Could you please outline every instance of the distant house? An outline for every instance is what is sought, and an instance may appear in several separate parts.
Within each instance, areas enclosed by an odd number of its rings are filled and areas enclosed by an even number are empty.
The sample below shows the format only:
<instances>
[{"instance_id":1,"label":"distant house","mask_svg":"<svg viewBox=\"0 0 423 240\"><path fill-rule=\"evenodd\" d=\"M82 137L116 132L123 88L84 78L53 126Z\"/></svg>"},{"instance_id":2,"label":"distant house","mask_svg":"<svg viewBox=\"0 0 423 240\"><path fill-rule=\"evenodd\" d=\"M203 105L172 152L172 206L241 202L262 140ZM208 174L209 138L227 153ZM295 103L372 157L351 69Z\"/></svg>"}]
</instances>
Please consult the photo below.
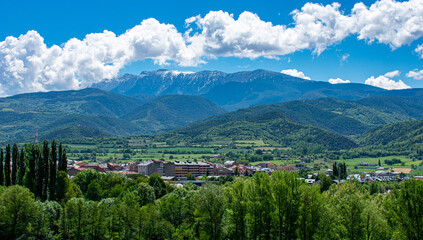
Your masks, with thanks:
<instances>
[{"instance_id":1,"label":"distant house","mask_svg":"<svg viewBox=\"0 0 423 240\"><path fill-rule=\"evenodd\" d=\"M268 163L267 168L269 168L273 170L276 170L276 166L277 168L276 164L270 163Z\"/></svg>"},{"instance_id":2,"label":"distant house","mask_svg":"<svg viewBox=\"0 0 423 240\"><path fill-rule=\"evenodd\" d=\"M275 170L276 170L276 165L272 163L266 162L262 162L255 165L258 166L262 168L269 168Z\"/></svg>"},{"instance_id":3,"label":"distant house","mask_svg":"<svg viewBox=\"0 0 423 240\"><path fill-rule=\"evenodd\" d=\"M275 170L268 168L263 168L258 171L261 171L265 172L269 174L270 174Z\"/></svg>"},{"instance_id":4,"label":"distant house","mask_svg":"<svg viewBox=\"0 0 423 240\"><path fill-rule=\"evenodd\" d=\"M325 173L327 175L332 175L333 174L333 170L332 169L328 169Z\"/></svg>"},{"instance_id":5,"label":"distant house","mask_svg":"<svg viewBox=\"0 0 423 240\"><path fill-rule=\"evenodd\" d=\"M127 164L127 168L131 171L138 172L138 163L134 162L128 162Z\"/></svg>"},{"instance_id":6,"label":"distant house","mask_svg":"<svg viewBox=\"0 0 423 240\"><path fill-rule=\"evenodd\" d=\"M235 161L226 161L224 164L225 167L229 168L233 166L237 166L239 164Z\"/></svg>"},{"instance_id":7,"label":"distant house","mask_svg":"<svg viewBox=\"0 0 423 240\"><path fill-rule=\"evenodd\" d=\"M374 171L373 174L377 176L382 176L386 175L386 172L384 171Z\"/></svg>"},{"instance_id":8,"label":"distant house","mask_svg":"<svg viewBox=\"0 0 423 240\"><path fill-rule=\"evenodd\" d=\"M101 172L105 172L107 169L103 166L101 166L97 163L78 162L75 162L75 167L78 167L84 170L87 169L97 170L97 171Z\"/></svg>"},{"instance_id":9,"label":"distant house","mask_svg":"<svg viewBox=\"0 0 423 240\"><path fill-rule=\"evenodd\" d=\"M309 184L314 184L316 180L314 179L305 179L305 182Z\"/></svg>"},{"instance_id":10,"label":"distant house","mask_svg":"<svg viewBox=\"0 0 423 240\"><path fill-rule=\"evenodd\" d=\"M109 163L111 162L107 163L108 170L109 169L113 171L118 170L123 170L124 167L122 165L115 163Z\"/></svg>"},{"instance_id":11,"label":"distant house","mask_svg":"<svg viewBox=\"0 0 423 240\"><path fill-rule=\"evenodd\" d=\"M347 180L352 179L356 179L357 180L361 179L361 175L359 174L351 174L347 176Z\"/></svg>"},{"instance_id":12,"label":"distant house","mask_svg":"<svg viewBox=\"0 0 423 240\"><path fill-rule=\"evenodd\" d=\"M230 176L235 174L236 168L238 168L238 165L234 165L230 167L226 167L226 165L218 164L216 164L212 166L212 171L209 173L216 176Z\"/></svg>"},{"instance_id":13,"label":"distant house","mask_svg":"<svg viewBox=\"0 0 423 240\"><path fill-rule=\"evenodd\" d=\"M78 167L80 166L71 166L73 167L69 167L67 172L70 177L74 176L79 173L83 171L85 169Z\"/></svg>"},{"instance_id":14,"label":"distant house","mask_svg":"<svg viewBox=\"0 0 423 240\"><path fill-rule=\"evenodd\" d=\"M367 162L362 162L356 165L359 166L378 166L376 164L366 163Z\"/></svg>"},{"instance_id":15,"label":"distant house","mask_svg":"<svg viewBox=\"0 0 423 240\"><path fill-rule=\"evenodd\" d=\"M261 162L255 165L255 166L263 168L266 168L268 163L266 162Z\"/></svg>"},{"instance_id":16,"label":"distant house","mask_svg":"<svg viewBox=\"0 0 423 240\"><path fill-rule=\"evenodd\" d=\"M242 165L239 165L237 166L238 172L240 175L253 175L255 171L252 169L247 167L247 166L240 164ZM231 168L234 170L235 172L235 168Z\"/></svg>"}]
</instances>

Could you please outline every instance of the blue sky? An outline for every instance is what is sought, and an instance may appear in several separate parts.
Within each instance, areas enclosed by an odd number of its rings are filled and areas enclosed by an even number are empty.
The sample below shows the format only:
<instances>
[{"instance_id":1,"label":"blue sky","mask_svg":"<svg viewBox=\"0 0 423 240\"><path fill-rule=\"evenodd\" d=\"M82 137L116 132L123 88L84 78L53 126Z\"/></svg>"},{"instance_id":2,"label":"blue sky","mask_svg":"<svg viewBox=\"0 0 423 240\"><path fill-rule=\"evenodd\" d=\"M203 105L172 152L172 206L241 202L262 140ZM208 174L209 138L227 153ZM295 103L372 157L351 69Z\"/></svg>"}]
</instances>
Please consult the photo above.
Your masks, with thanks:
<instances>
[{"instance_id":1,"label":"blue sky","mask_svg":"<svg viewBox=\"0 0 423 240\"><path fill-rule=\"evenodd\" d=\"M15 39L31 30L37 31L20 44L3 43L3 49L8 49L13 47L13 51L3 51L0 55L4 59L13 52L15 61L0 67L6 80L0 80L0 95L8 95L21 92L79 88L86 86L90 83L118 74L129 73L137 74L142 71L163 68L191 71L216 70L227 72L247 71L261 68L280 72L287 69L295 69L302 72L313 80L326 81L337 78L354 82L363 83L374 75L374 80L397 82L401 79L408 87L423 87L423 71L423 60L416 49L423 44L423 24L420 31L407 33L389 38L390 34L398 32L398 29L412 29L409 19L389 29L383 25L383 16L378 15L373 25L354 23L359 30L354 29L342 37L336 38L332 36L326 39L307 42L309 47L295 46L293 51L286 51L283 44L275 45L263 43L255 44L257 36L247 43L240 42L243 37L229 36L230 39L237 38L232 42L213 50L208 46L199 53L192 49L184 55L185 60L179 62L180 50L176 53L167 53L180 46L189 46L191 42L181 43L180 39L171 41L176 46L169 49L159 49L150 54L137 53L130 59L106 60L104 55L99 63L91 63L85 68L83 63L73 65L67 68L66 60L58 59L57 55L65 55L65 46L71 38L75 38L81 41L75 44L96 45L91 43L84 44L84 39L87 34L98 33L108 30L118 36L140 24L145 19L154 18L158 23L171 24L182 37L192 27L191 36L202 31L205 27L196 27L195 22L187 27L185 20L191 17L200 15L197 24L209 16L211 11L222 11L231 15L235 22L242 13L246 11L257 16L261 22L267 22L274 26L282 25L286 28L294 28L299 24L294 21L292 12L297 8L301 13L306 11L301 9L308 1L224 1L220 0L208 1L85 1L75 0L73 1L3 1L0 10L0 42L12 35ZM50 52L47 57L38 56L44 64L39 67L33 67L34 63L27 63L23 58L29 56L18 53L23 49L31 53L30 48L36 45L34 52L45 51L43 44L49 49L55 44L61 48L53 59ZM338 1L340 5L337 10L341 15L350 16L356 1ZM311 15L335 11L322 7L335 1L313 1L314 6L320 4L321 8L312 8ZM383 0L381 2L393 10L403 7L399 1ZM423 11L413 11L397 18L408 18L413 14L416 19L423 18ZM320 54L316 54L316 44L328 41ZM408 4L408 8L414 4L423 4L421 0L401 1ZM226 15L222 13L217 16L221 24L227 23ZM368 7L380 1L359 1ZM21 60L25 66L10 67ZM264 53L259 49L263 46L272 50ZM64 69L70 69L68 75L61 75ZM343 35L342 28L333 30L334 34L339 32ZM78 58L76 50L70 59ZM384 35L379 32L387 30L392 32ZM235 50L244 47L249 49L239 52ZM38 79L38 83L22 78ZM72 45L76 48L83 49L80 45ZM411 70L416 74L407 76ZM128 49L117 49L126 53ZM22 88L14 92L18 85ZM301 34L312 30L305 29ZM399 70L393 74L383 75ZM20 84L13 85L14 80ZM29 84L30 88L22 87ZM37 40L38 35L43 38ZM208 45L203 42L201 46ZM53 64L60 62L59 66Z\"/></svg>"}]
</instances>

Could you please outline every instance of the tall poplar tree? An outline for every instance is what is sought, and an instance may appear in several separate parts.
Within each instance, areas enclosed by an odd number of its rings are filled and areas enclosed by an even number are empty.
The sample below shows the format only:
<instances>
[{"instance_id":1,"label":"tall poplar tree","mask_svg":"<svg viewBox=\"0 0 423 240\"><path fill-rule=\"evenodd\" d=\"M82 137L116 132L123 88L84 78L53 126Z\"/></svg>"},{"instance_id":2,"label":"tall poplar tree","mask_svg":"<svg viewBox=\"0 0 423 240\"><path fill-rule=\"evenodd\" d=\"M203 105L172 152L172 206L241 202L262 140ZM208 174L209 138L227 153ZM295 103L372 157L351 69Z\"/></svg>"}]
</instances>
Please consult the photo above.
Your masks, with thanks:
<instances>
[{"instance_id":1,"label":"tall poplar tree","mask_svg":"<svg viewBox=\"0 0 423 240\"><path fill-rule=\"evenodd\" d=\"M43 164L43 159L41 155L41 147L36 144L35 147L34 151L34 155L36 171L36 177L35 194L36 196L41 198L42 196L43 190L44 174L45 176Z\"/></svg>"},{"instance_id":2,"label":"tall poplar tree","mask_svg":"<svg viewBox=\"0 0 423 240\"><path fill-rule=\"evenodd\" d=\"M23 180L26 172L25 157L25 153L24 148L21 148L21 151L19 156L18 169L18 183L19 185L23 185Z\"/></svg>"},{"instance_id":3,"label":"tall poplar tree","mask_svg":"<svg viewBox=\"0 0 423 240\"><path fill-rule=\"evenodd\" d=\"M17 183L17 175L18 167L19 155L19 151L18 147L16 143L13 144L12 157L12 172L11 177L12 185L16 185Z\"/></svg>"},{"instance_id":4,"label":"tall poplar tree","mask_svg":"<svg viewBox=\"0 0 423 240\"><path fill-rule=\"evenodd\" d=\"M9 143L6 147L6 154L4 166L5 180L5 186L10 186L11 184L11 164L11 147Z\"/></svg>"},{"instance_id":5,"label":"tall poplar tree","mask_svg":"<svg viewBox=\"0 0 423 240\"><path fill-rule=\"evenodd\" d=\"M66 151L64 151L62 144L61 142L59 145L59 152L58 154L59 156L58 171L67 171L67 162Z\"/></svg>"},{"instance_id":6,"label":"tall poplar tree","mask_svg":"<svg viewBox=\"0 0 423 240\"><path fill-rule=\"evenodd\" d=\"M62 163L61 170L59 171L63 171L67 172L67 156L66 149L63 149L62 159Z\"/></svg>"},{"instance_id":7,"label":"tall poplar tree","mask_svg":"<svg viewBox=\"0 0 423 240\"><path fill-rule=\"evenodd\" d=\"M57 147L56 142L54 139L51 144L51 148L52 148L51 152L50 165L49 170L50 170L49 189L49 199L51 200L55 200L56 198L55 194L56 186L57 165Z\"/></svg>"},{"instance_id":8,"label":"tall poplar tree","mask_svg":"<svg viewBox=\"0 0 423 240\"><path fill-rule=\"evenodd\" d=\"M37 182L37 169L36 165L38 153L37 154L38 145L34 144L31 144L26 146L26 147L28 154L28 172L26 177L25 186L38 197L37 192L36 184Z\"/></svg>"},{"instance_id":9,"label":"tall poplar tree","mask_svg":"<svg viewBox=\"0 0 423 240\"><path fill-rule=\"evenodd\" d=\"M42 200L46 200L48 199L49 177L49 167L50 151L49 144L47 140L44 140L43 145L43 150L42 165L44 170L43 171L44 175L43 176L43 183L42 196Z\"/></svg>"},{"instance_id":10,"label":"tall poplar tree","mask_svg":"<svg viewBox=\"0 0 423 240\"><path fill-rule=\"evenodd\" d=\"M0 186L3 186L4 184L4 176L3 169L4 155L2 147L0 150Z\"/></svg>"},{"instance_id":11,"label":"tall poplar tree","mask_svg":"<svg viewBox=\"0 0 423 240\"><path fill-rule=\"evenodd\" d=\"M58 171L64 171L61 168L62 164L63 152L63 148L62 143L61 141L59 145L58 156Z\"/></svg>"},{"instance_id":12,"label":"tall poplar tree","mask_svg":"<svg viewBox=\"0 0 423 240\"><path fill-rule=\"evenodd\" d=\"M339 171L337 163L335 162L333 165L333 175L336 177L340 176L339 175Z\"/></svg>"}]
</instances>

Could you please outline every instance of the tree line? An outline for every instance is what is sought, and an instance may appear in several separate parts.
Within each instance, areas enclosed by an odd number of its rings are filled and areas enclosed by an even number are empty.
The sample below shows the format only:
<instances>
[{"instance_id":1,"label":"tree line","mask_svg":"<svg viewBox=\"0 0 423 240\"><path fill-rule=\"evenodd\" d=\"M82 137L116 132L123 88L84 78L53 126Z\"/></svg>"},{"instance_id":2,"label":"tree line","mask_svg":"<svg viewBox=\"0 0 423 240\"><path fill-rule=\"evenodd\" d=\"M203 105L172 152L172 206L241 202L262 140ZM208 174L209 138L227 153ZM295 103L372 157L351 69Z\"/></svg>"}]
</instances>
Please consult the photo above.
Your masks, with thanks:
<instances>
[{"instance_id":1,"label":"tree line","mask_svg":"<svg viewBox=\"0 0 423 240\"><path fill-rule=\"evenodd\" d=\"M78 174L64 185L66 192L62 201L47 200L43 201L27 188L17 185L7 187L0 187L0 238L7 239L22 237L41 239L51 238L68 239L239 239L423 239L423 233L423 182L414 180L388 185L377 182L363 185L355 181L333 184L323 176L319 176L322 182L320 186L307 184L295 173L276 171L271 176L259 171L251 177L240 176L235 180L221 185L207 184L201 188L189 183L179 188L163 181L157 174L148 177L129 178L121 174L111 173L106 174L87 170ZM390 193L386 193L386 189L391 189Z\"/></svg>"},{"instance_id":2,"label":"tree line","mask_svg":"<svg viewBox=\"0 0 423 240\"><path fill-rule=\"evenodd\" d=\"M49 141L45 140L42 145L33 143L24 145L19 149L18 145L14 142L13 147L9 144L5 147L5 152L2 147L0 150L0 186L4 186L8 187L14 185L19 185L27 187L36 197L44 201L47 200L59 200L63 199L63 193L60 193L61 189L56 186L58 183L58 172L65 172L60 174L59 185L63 180L63 175L66 175L67 167L67 160L66 149L64 149L61 142L57 148L57 144L54 139L49 146Z\"/></svg>"}]
</instances>

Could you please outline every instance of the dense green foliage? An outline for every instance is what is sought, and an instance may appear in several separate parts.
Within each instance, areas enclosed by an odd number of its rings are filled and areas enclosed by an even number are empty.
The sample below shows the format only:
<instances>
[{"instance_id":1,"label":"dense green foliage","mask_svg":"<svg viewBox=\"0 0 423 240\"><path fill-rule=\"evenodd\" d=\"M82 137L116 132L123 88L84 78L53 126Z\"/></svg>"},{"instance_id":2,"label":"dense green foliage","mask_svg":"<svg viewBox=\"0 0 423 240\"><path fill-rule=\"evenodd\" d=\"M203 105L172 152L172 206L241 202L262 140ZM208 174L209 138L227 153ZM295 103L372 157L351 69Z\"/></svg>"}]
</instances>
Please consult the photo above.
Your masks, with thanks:
<instances>
[{"instance_id":1,"label":"dense green foliage","mask_svg":"<svg viewBox=\"0 0 423 240\"><path fill-rule=\"evenodd\" d=\"M263 114L257 115L243 119L219 119L207 121L203 123L195 124L173 132L162 135L163 140L170 142L180 142L201 143L217 141L232 140L253 140L257 139L272 140L284 147L320 147L324 149L329 149L333 150L340 149L348 149L356 146L354 142L343 136L320 129L320 128L308 125L302 125L295 122L278 112L271 112Z\"/></svg>"},{"instance_id":2,"label":"dense green foliage","mask_svg":"<svg viewBox=\"0 0 423 240\"><path fill-rule=\"evenodd\" d=\"M385 190L375 191L380 183L364 185L351 181L330 186L327 190L305 183L294 173L276 171L270 176L260 171L250 178L240 177L234 181L221 185L208 184L198 189L190 183L176 189L166 184L157 185L158 177L151 181L145 178L131 179L119 174L103 174L85 170L72 181L67 180L66 197L61 203L53 201L39 201L27 188L19 186L0 187L0 237L8 239L22 237L27 238L106 239L286 239L421 239L423 232L420 224L423 219L423 213L420 207L423 202L423 182L412 180L406 181L393 188L392 192L383 194ZM155 194L154 187L159 187L165 193L161 196Z\"/></svg>"},{"instance_id":3,"label":"dense green foliage","mask_svg":"<svg viewBox=\"0 0 423 240\"><path fill-rule=\"evenodd\" d=\"M374 97L353 101L341 100L333 98L327 98L312 100L307 100L286 102L255 106L216 116L192 124L193 126L204 125L208 126L218 124L222 121L237 120L247 120L271 112L278 112L301 124L311 125L344 135L352 135L361 134L375 127L387 124L419 118L423 118L423 105L408 100L400 97ZM386 105L382 104L386 101Z\"/></svg>"},{"instance_id":4,"label":"dense green foliage","mask_svg":"<svg viewBox=\"0 0 423 240\"><path fill-rule=\"evenodd\" d=\"M166 95L157 98L154 100L139 107L125 115L122 118L135 124L141 127L143 133L153 133L173 129L184 126L191 122L205 118L214 115L220 114L225 112L225 110L206 98L197 96L175 95Z\"/></svg>"},{"instance_id":5,"label":"dense green foliage","mask_svg":"<svg viewBox=\"0 0 423 240\"><path fill-rule=\"evenodd\" d=\"M4 184L4 153L2 147L0 150L0 186L3 186Z\"/></svg>"},{"instance_id":6,"label":"dense green foliage","mask_svg":"<svg viewBox=\"0 0 423 240\"><path fill-rule=\"evenodd\" d=\"M387 125L374 129L364 134L359 138L359 142L363 145L371 146L374 145L387 145L389 144L394 145L399 144L406 145L410 147L414 144L421 143L423 138L423 120L416 120L412 121L408 121Z\"/></svg>"},{"instance_id":7,"label":"dense green foliage","mask_svg":"<svg viewBox=\"0 0 423 240\"><path fill-rule=\"evenodd\" d=\"M49 134L50 131L55 129L60 130L70 126L80 126L101 131L103 136L104 135L125 136L134 134L141 133L138 127L134 124L120 118L113 117L107 116L96 116L77 114L69 114L71 115L66 115L56 120L41 128L40 132L51 135L50 137L54 137L53 133ZM69 139L65 133L59 133ZM40 137L43 138L43 136Z\"/></svg>"},{"instance_id":8,"label":"dense green foliage","mask_svg":"<svg viewBox=\"0 0 423 240\"><path fill-rule=\"evenodd\" d=\"M83 126L66 126L68 127L59 128L51 131L43 135L42 134L42 138L47 139L61 138L62 139L71 139L92 138L98 138L112 136L108 134L107 133L97 129Z\"/></svg>"},{"instance_id":9,"label":"dense green foliage","mask_svg":"<svg viewBox=\"0 0 423 240\"><path fill-rule=\"evenodd\" d=\"M66 115L76 114L91 115L100 115L115 118L133 109L141 104L139 100L133 98L111 93L97 89L84 89L77 91L68 91L22 94L5 98L0 98L0 122L2 127L0 131L0 139L4 140L13 138L22 137L29 135L34 136L36 128L42 128L47 125L55 122ZM69 125L77 125L82 117L76 119ZM41 129L44 131L53 131L52 127L47 129ZM82 120L80 124L85 124Z\"/></svg>"}]
</instances>

